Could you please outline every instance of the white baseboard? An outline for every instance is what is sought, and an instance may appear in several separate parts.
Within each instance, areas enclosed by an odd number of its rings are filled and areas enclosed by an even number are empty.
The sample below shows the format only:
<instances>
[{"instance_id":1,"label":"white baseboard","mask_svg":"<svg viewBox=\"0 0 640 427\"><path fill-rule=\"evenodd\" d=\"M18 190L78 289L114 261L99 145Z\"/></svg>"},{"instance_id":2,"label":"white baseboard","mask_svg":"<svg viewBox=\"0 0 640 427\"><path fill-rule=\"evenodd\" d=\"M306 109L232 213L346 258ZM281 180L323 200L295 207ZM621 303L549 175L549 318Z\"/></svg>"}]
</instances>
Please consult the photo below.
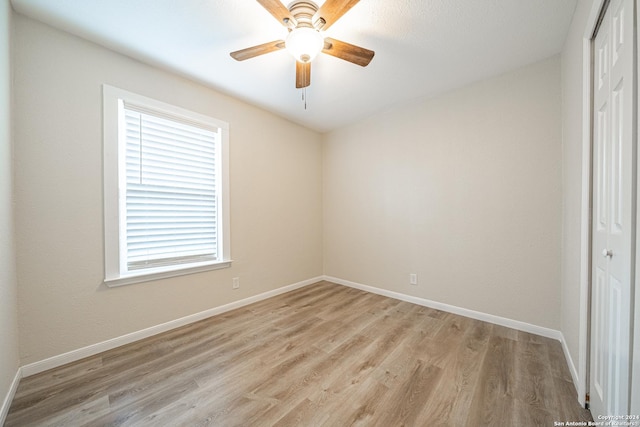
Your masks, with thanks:
<instances>
[{"instance_id":1,"label":"white baseboard","mask_svg":"<svg viewBox=\"0 0 640 427\"><path fill-rule=\"evenodd\" d=\"M330 276L319 276L237 301L138 331L42 360L21 367L20 377L27 377L54 368L127 344L186 325L287 292L324 280L345 286L412 303L495 324L539 335L558 340L562 343L565 356L569 355L561 331L542 327L519 321L463 308L426 299L357 283ZM576 383L577 374L570 357L567 357L574 383Z\"/></svg>"},{"instance_id":2,"label":"white baseboard","mask_svg":"<svg viewBox=\"0 0 640 427\"><path fill-rule=\"evenodd\" d=\"M562 335L560 331L547 328L515 320L480 312L459 307L409 295L374 287L353 282L330 276L323 276L323 280L392 298L447 312L503 326L522 331L554 339L561 341Z\"/></svg>"},{"instance_id":3,"label":"white baseboard","mask_svg":"<svg viewBox=\"0 0 640 427\"><path fill-rule=\"evenodd\" d=\"M0 426L4 425L7 415L16 392L18 387L19 383L23 376L22 368L18 368L16 374L6 395L0 408Z\"/></svg>"},{"instance_id":4,"label":"white baseboard","mask_svg":"<svg viewBox=\"0 0 640 427\"><path fill-rule=\"evenodd\" d=\"M574 385L576 389L578 401L584 406L584 393L580 393L580 387L578 387L578 383L580 385L578 372L572 358L567 344L563 334L560 333L561 337L560 341L562 346L563 351Z\"/></svg>"},{"instance_id":5,"label":"white baseboard","mask_svg":"<svg viewBox=\"0 0 640 427\"><path fill-rule=\"evenodd\" d=\"M141 330L112 339L91 345L26 365L21 368L22 376L26 377L82 359L127 344L177 328L266 299L284 293L321 281L323 277L316 277L266 292L237 301L187 316Z\"/></svg>"}]
</instances>

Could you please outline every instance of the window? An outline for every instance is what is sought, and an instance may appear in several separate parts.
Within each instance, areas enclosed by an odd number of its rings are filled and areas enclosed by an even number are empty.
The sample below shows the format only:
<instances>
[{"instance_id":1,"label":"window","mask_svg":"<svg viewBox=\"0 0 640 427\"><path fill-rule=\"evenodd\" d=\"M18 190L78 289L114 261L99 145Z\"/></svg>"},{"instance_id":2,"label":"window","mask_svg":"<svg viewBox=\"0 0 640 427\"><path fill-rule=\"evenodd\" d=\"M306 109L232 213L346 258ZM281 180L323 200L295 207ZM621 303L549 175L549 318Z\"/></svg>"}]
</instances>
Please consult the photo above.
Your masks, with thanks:
<instances>
[{"instance_id":1,"label":"window","mask_svg":"<svg viewBox=\"0 0 640 427\"><path fill-rule=\"evenodd\" d=\"M105 282L110 287L230 266L228 212L228 125L224 122L109 86L103 85L104 126Z\"/></svg>"}]
</instances>

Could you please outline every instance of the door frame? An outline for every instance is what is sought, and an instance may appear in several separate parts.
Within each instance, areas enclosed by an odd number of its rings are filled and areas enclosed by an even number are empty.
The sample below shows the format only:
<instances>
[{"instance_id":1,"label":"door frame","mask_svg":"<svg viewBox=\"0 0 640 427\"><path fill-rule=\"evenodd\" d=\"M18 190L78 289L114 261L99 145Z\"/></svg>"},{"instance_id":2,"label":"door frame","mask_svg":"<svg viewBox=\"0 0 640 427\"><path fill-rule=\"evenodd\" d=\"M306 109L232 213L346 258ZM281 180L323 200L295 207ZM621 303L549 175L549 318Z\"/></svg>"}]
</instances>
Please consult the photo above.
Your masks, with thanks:
<instances>
[{"instance_id":1,"label":"door frame","mask_svg":"<svg viewBox=\"0 0 640 427\"><path fill-rule=\"evenodd\" d=\"M583 34L583 64L582 123L582 180L581 213L580 276L579 348L577 372L572 370L580 404L584 406L586 402L586 396L589 390L590 324L591 241L591 231L592 219L591 215L592 199L592 176L593 116L592 112L593 106L593 53L592 44L593 36L597 26L601 11L607 0L592 0L591 9ZM574 378L577 373L578 378Z\"/></svg>"},{"instance_id":2,"label":"door frame","mask_svg":"<svg viewBox=\"0 0 640 427\"><path fill-rule=\"evenodd\" d=\"M630 401L629 410L630 414L640 414L640 238L637 238L640 234L638 227L640 227L640 169L638 169L637 176L636 213L636 255L635 266L636 270L634 287L632 288L631 299L633 318L632 328L631 357L631 378ZM635 53L636 69L636 91L634 95L636 108L636 127L635 131L636 145L640 137L640 108L639 104L640 98L638 94L640 91L639 87L640 83L640 6L636 0L635 4L636 14L635 18L636 22L636 49ZM636 148L637 152L637 168L640 168L640 148Z\"/></svg>"},{"instance_id":3,"label":"door frame","mask_svg":"<svg viewBox=\"0 0 640 427\"><path fill-rule=\"evenodd\" d=\"M590 363L590 313L591 269L592 181L593 113L593 91L592 87L593 75L593 58L592 41L602 9L609 0L592 0L590 12L583 33L583 49L582 134L582 174L580 256L579 339L578 367L572 366L571 373L577 389L579 402L584 406L586 402L586 396L590 389L589 377ZM632 378L640 378L640 309L640 274L637 273L632 288L632 310L635 314L633 333L633 351ZM635 56L637 81L640 81L640 67L637 63L640 43L640 31L637 31ZM634 244L636 249L635 271L640 273L640 240L636 237ZM637 401L640 396L640 386L632 386L631 395L632 402ZM640 24L640 9L635 1L636 22ZM640 117L637 117L635 136L640 135ZM640 221L640 209L636 209L636 219ZM640 191L640 172L638 178L638 191ZM640 149L638 151L638 165L640 165ZM640 108L636 108L636 113L640 116ZM633 402L629 410L634 411ZM568 362L572 364L570 357Z\"/></svg>"}]
</instances>

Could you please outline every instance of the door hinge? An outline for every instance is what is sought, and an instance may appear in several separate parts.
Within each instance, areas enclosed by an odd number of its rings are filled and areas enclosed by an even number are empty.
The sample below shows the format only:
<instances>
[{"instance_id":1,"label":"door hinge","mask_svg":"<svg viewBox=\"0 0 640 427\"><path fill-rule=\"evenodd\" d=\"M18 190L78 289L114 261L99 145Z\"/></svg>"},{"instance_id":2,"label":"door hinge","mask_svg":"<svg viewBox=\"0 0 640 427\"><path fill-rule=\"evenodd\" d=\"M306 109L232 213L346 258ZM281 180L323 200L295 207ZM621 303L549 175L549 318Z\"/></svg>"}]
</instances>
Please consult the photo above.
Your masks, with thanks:
<instances>
[{"instance_id":1,"label":"door hinge","mask_svg":"<svg viewBox=\"0 0 640 427\"><path fill-rule=\"evenodd\" d=\"M585 409L590 409L590 394L587 392L585 396Z\"/></svg>"}]
</instances>

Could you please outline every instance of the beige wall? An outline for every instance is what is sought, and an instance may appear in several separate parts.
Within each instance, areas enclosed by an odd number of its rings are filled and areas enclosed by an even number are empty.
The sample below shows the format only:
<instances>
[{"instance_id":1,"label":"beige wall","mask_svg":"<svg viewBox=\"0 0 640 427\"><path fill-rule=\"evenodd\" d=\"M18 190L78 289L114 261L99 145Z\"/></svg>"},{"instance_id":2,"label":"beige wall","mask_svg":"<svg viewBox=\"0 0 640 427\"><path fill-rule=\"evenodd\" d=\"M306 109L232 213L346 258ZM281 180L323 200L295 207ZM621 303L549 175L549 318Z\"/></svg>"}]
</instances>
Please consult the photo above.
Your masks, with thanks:
<instances>
[{"instance_id":1,"label":"beige wall","mask_svg":"<svg viewBox=\"0 0 640 427\"><path fill-rule=\"evenodd\" d=\"M11 138L11 86L10 47L11 9L9 0L0 0L0 7L0 406L4 399L18 370L19 364L18 352L17 287L15 268L13 229L13 177L11 159L12 155Z\"/></svg>"},{"instance_id":2,"label":"beige wall","mask_svg":"<svg viewBox=\"0 0 640 427\"><path fill-rule=\"evenodd\" d=\"M560 327L561 127L560 60L554 58L427 100L394 109L326 136L324 147L324 253L325 275L555 329ZM409 273L418 273L419 286L408 285Z\"/></svg>"},{"instance_id":3,"label":"beige wall","mask_svg":"<svg viewBox=\"0 0 640 427\"><path fill-rule=\"evenodd\" d=\"M19 312L21 364L26 364L277 288L322 275L321 142L319 135L269 113L194 83L43 25L17 14L14 19L15 71L14 137L15 141L17 266L20 291ZM102 159L102 134L101 87L104 83L230 122L231 218L233 268L110 289L103 286ZM241 288L235 291L231 289L232 277L240 277Z\"/></svg>"}]
</instances>

